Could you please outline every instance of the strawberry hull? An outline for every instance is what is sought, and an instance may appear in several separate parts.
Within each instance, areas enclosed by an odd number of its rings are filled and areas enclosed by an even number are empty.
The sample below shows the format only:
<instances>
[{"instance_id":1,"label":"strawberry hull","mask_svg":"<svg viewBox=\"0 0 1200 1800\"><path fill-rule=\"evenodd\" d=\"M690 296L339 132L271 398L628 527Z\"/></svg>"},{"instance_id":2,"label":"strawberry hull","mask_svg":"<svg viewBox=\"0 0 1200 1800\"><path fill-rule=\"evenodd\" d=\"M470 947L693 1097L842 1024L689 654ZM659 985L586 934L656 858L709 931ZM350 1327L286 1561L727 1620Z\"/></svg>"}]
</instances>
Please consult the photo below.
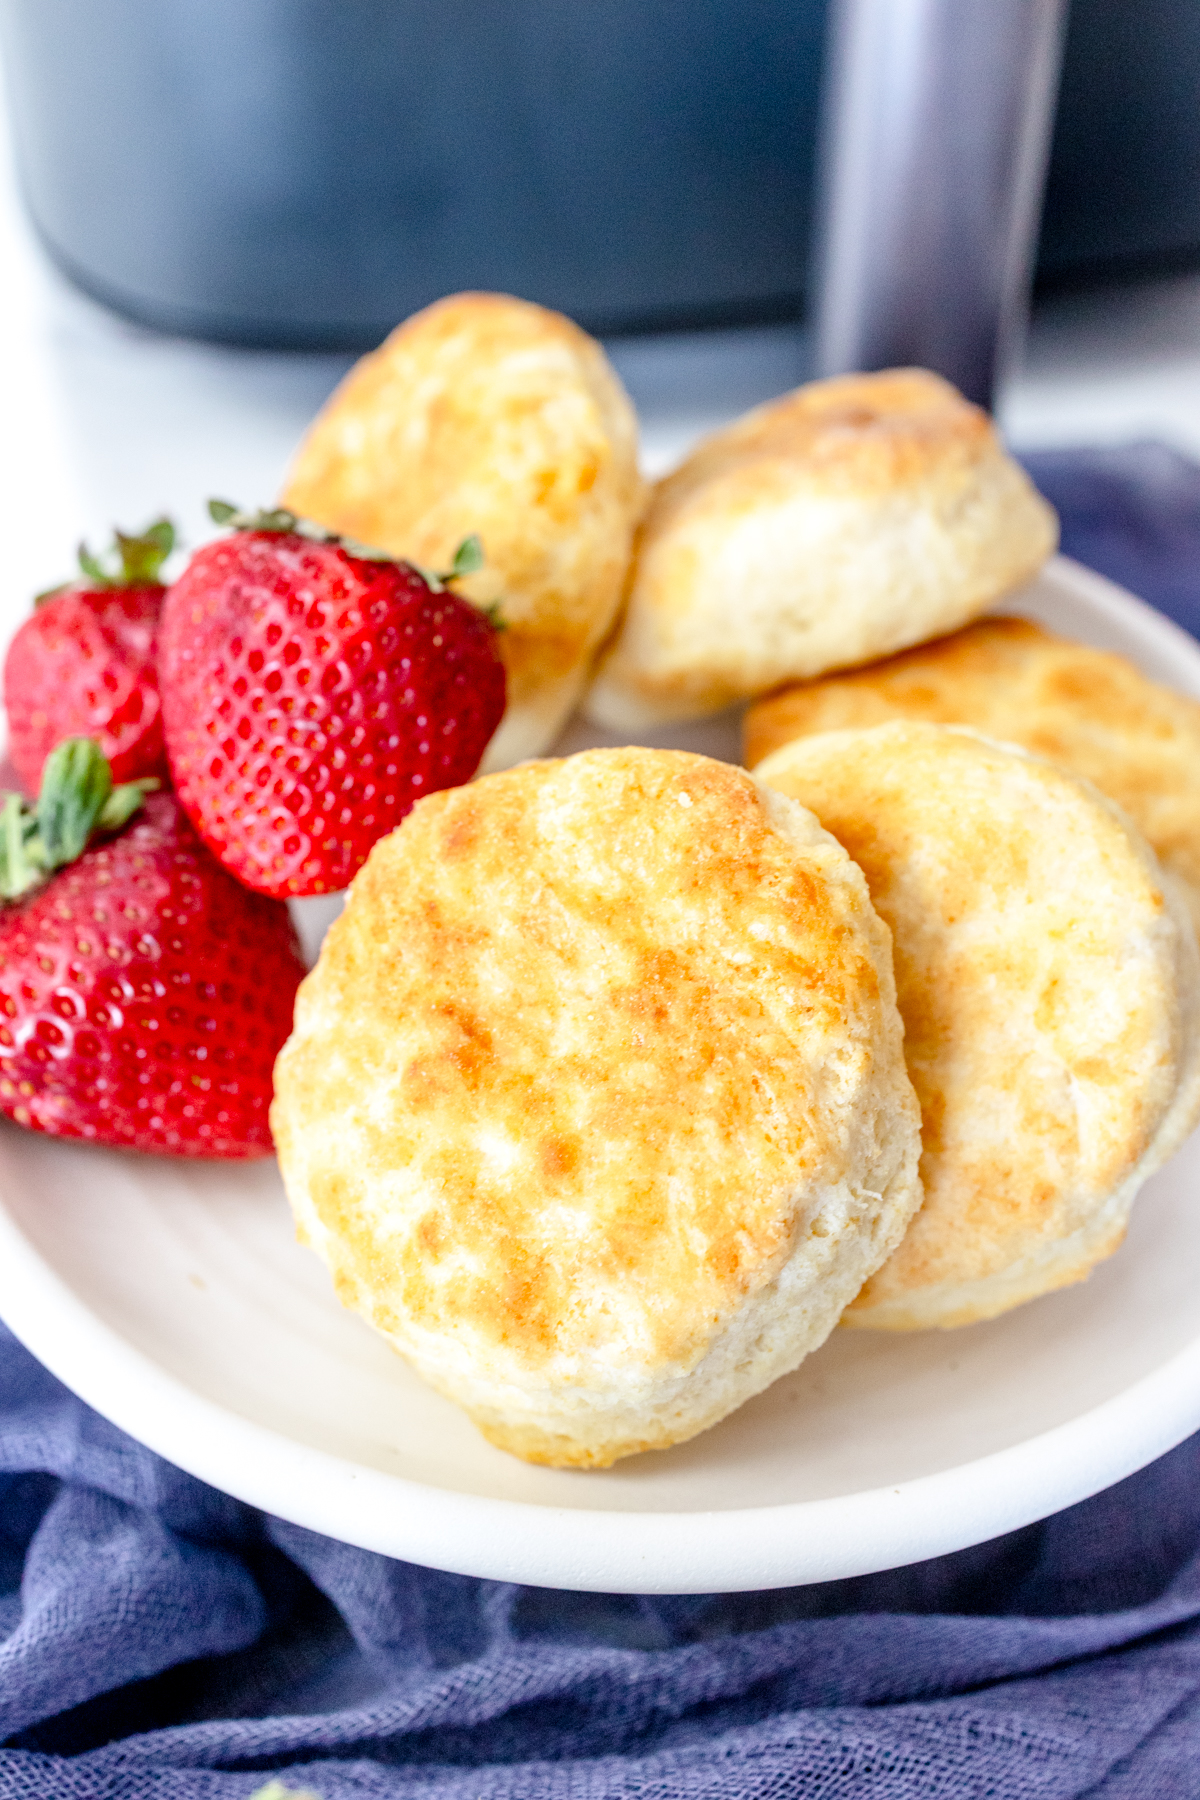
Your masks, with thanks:
<instances>
[{"instance_id":1,"label":"strawberry hull","mask_svg":"<svg viewBox=\"0 0 1200 1800\"><path fill-rule=\"evenodd\" d=\"M27 898L0 910L0 1110L20 1124L52 1134L142 1151L185 1156L249 1158L272 1152L268 1120L274 1058L291 1029L293 1001L304 967L287 907L248 893L216 864L197 839L170 793L149 796L143 812L118 836L91 849Z\"/></svg>"},{"instance_id":2,"label":"strawberry hull","mask_svg":"<svg viewBox=\"0 0 1200 1800\"><path fill-rule=\"evenodd\" d=\"M403 564L354 557L343 548L290 533L246 530L201 549L167 596L159 636L159 672L167 753L179 798L198 832L227 869L255 891L283 899L335 891L349 884L376 841L396 827L420 797L470 779L504 711L505 682L490 623L472 607Z\"/></svg>"}]
</instances>

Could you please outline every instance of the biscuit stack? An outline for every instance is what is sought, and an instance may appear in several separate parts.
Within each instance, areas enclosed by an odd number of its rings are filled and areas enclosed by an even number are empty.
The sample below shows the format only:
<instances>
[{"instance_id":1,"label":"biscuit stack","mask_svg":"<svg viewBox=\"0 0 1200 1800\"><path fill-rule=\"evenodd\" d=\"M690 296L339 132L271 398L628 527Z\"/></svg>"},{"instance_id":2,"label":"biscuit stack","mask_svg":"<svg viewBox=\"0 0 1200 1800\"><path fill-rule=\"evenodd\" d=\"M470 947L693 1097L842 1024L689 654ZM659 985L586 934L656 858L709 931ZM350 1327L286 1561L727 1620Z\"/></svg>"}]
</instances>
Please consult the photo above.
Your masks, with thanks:
<instances>
[{"instance_id":1,"label":"biscuit stack","mask_svg":"<svg viewBox=\"0 0 1200 1800\"><path fill-rule=\"evenodd\" d=\"M440 567L460 537L479 530L489 557L480 603L502 596L512 703L482 780L426 799L373 851L305 984L277 1071L273 1128L299 1232L328 1262L338 1291L499 1446L531 1461L585 1468L682 1441L715 1422L819 1347L835 1324L896 1331L981 1321L1083 1276L1120 1243L1134 1195L1200 1116L1200 822L1195 818L1200 709L1111 656L983 612L1038 569L1055 544L1056 522L981 415L938 378L913 370L815 384L753 413L703 445L644 502L632 410L598 347L565 320L499 296L463 296L417 316L348 379L301 450L286 499L326 524ZM587 705L609 728L632 734L748 699L745 770L680 752L631 747L506 767L551 742L601 649Z\"/></svg>"}]
</instances>

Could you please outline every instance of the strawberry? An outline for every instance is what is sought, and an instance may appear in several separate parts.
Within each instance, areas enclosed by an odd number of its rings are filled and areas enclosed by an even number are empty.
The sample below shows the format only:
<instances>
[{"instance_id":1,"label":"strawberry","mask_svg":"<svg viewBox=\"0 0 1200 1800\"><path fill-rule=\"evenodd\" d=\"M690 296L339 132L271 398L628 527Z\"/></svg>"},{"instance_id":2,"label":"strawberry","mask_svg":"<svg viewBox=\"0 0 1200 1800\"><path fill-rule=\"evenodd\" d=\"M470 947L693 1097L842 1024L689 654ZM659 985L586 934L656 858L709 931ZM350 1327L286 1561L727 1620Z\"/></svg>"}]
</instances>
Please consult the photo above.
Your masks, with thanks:
<instances>
[{"instance_id":1,"label":"strawberry","mask_svg":"<svg viewBox=\"0 0 1200 1800\"><path fill-rule=\"evenodd\" d=\"M9 902L0 908L0 1111L26 1127L92 1142L175 1155L242 1158L270 1153L268 1119L274 1058L290 1030L294 993L305 970L286 906L248 892L216 863L195 836L172 793L144 794L145 782L113 789L106 760L88 739L65 742L48 758L36 812L11 794L0 811L0 890ZM97 830L120 833L90 844Z\"/></svg>"},{"instance_id":2,"label":"strawberry","mask_svg":"<svg viewBox=\"0 0 1200 1800\"><path fill-rule=\"evenodd\" d=\"M164 517L136 537L117 532L108 568L81 543L78 554L83 579L39 595L32 616L19 628L10 645L4 668L4 700L8 715L10 757L27 790L36 794L45 758L58 742L78 734L93 737L109 761L115 783L166 772L156 671L155 638L165 588L157 578L175 543L174 527Z\"/></svg>"},{"instance_id":3,"label":"strawberry","mask_svg":"<svg viewBox=\"0 0 1200 1800\"><path fill-rule=\"evenodd\" d=\"M200 835L226 867L250 888L278 897L320 894L346 887L378 838L393 830L422 795L469 780L505 708L505 677L488 618L449 591L445 583L479 565L479 540L466 540L448 577L439 578L363 549L281 511L250 516L214 501L212 517L235 527L233 535L198 550L165 601L160 634L159 668L166 747L179 798Z\"/></svg>"}]
</instances>

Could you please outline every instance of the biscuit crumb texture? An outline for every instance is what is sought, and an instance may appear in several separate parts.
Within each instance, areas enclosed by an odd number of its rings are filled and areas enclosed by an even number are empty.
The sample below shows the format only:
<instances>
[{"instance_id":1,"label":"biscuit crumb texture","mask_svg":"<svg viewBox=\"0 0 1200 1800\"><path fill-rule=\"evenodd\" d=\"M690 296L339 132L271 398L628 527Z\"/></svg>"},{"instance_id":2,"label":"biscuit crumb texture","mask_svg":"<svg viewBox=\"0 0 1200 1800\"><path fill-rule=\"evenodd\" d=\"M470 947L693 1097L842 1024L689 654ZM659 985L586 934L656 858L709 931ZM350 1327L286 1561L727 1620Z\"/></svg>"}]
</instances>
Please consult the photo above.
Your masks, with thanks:
<instances>
[{"instance_id":1,"label":"biscuit crumb texture","mask_svg":"<svg viewBox=\"0 0 1200 1800\"><path fill-rule=\"evenodd\" d=\"M941 378L920 369L816 381L754 411L706 441L657 487L637 538L624 618L600 663L586 708L605 728L630 731L709 713L792 680L860 664L957 628L1033 575L1057 545L1057 517L1004 449L988 417Z\"/></svg>"},{"instance_id":2,"label":"biscuit crumb texture","mask_svg":"<svg viewBox=\"0 0 1200 1800\"><path fill-rule=\"evenodd\" d=\"M1091 785L1021 751L960 728L921 723L895 723L799 738L758 765L759 778L808 805L864 869L876 908L891 927L907 1064L922 1108L924 1203L899 1248L846 1312L847 1325L899 1330L968 1324L1080 1279L1120 1244L1137 1190L1194 1127L1200 1108L1200 956L1184 898L1123 814Z\"/></svg>"},{"instance_id":3,"label":"biscuit crumb texture","mask_svg":"<svg viewBox=\"0 0 1200 1800\"><path fill-rule=\"evenodd\" d=\"M967 725L992 738L1014 743L1091 781L1128 814L1167 868L1186 883L1193 919L1200 931L1200 703L1151 680L1124 656L1060 637L1021 617L983 618L960 632L864 668L792 686L758 701L747 713L744 727L745 761L750 768L796 737L906 718Z\"/></svg>"},{"instance_id":4,"label":"biscuit crumb texture","mask_svg":"<svg viewBox=\"0 0 1200 1800\"><path fill-rule=\"evenodd\" d=\"M632 405L600 345L561 314L501 294L465 293L440 301L404 322L377 351L359 361L320 413L300 447L282 494L285 505L325 526L435 571L448 569L462 539L478 533L486 556L482 571L455 584L456 590L484 608L498 602L504 627L497 641L508 679L508 709L484 759L484 769L502 768L544 750L558 734L581 690L596 648L611 627L628 567L633 530L644 506L645 489L637 468L637 424Z\"/></svg>"},{"instance_id":5,"label":"biscuit crumb texture","mask_svg":"<svg viewBox=\"0 0 1200 1800\"><path fill-rule=\"evenodd\" d=\"M435 1388L461 1404L492 1442L532 1462L587 1469L692 1437L793 1368L825 1339L846 1304L895 1247L918 1203L919 1114L904 1064L888 937L857 867L802 806L762 789L743 771L687 753L623 748L533 764L422 800L399 830L375 847L299 996L294 1033L278 1061L272 1126L300 1234L325 1258L343 1301L367 1317Z\"/></svg>"}]
</instances>

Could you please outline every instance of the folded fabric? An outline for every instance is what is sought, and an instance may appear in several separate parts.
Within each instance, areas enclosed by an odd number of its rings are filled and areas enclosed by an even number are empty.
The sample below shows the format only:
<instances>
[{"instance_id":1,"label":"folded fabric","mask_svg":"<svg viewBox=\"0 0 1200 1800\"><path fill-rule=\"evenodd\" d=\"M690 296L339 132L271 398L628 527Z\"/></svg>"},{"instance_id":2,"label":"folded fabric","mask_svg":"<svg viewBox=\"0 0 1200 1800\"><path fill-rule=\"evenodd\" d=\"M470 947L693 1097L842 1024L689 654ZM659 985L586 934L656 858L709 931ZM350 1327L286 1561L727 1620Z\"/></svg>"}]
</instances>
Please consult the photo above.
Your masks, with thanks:
<instances>
[{"instance_id":1,"label":"folded fabric","mask_svg":"<svg viewBox=\"0 0 1200 1800\"><path fill-rule=\"evenodd\" d=\"M75 1400L0 1327L0 1800L246 1800L272 1778L322 1797L405 1796L409 1800L738 1800L775 1795L781 1800L984 1800L1192 1800L1200 1790L1200 1436L1103 1494L1048 1521L954 1556L859 1580L758 1594L656 1599L562 1593L439 1574L363 1552L254 1512L164 1463ZM1157 446L1026 459L1064 518L1064 546L1191 624L1200 624L1200 471Z\"/></svg>"},{"instance_id":2,"label":"folded fabric","mask_svg":"<svg viewBox=\"0 0 1200 1800\"><path fill-rule=\"evenodd\" d=\"M972 1551L861 1580L763 1594L659 1599L561 1594L440 1574L357 1550L257 1514L174 1469L88 1411L6 1334L0 1337L4 1645L0 1660L0 1795L75 1800L250 1796L272 1769L325 1799L398 1794L452 1800L601 1797L884 1796L1194 1796L1200 1770L1200 1437L1084 1506Z\"/></svg>"}]
</instances>

